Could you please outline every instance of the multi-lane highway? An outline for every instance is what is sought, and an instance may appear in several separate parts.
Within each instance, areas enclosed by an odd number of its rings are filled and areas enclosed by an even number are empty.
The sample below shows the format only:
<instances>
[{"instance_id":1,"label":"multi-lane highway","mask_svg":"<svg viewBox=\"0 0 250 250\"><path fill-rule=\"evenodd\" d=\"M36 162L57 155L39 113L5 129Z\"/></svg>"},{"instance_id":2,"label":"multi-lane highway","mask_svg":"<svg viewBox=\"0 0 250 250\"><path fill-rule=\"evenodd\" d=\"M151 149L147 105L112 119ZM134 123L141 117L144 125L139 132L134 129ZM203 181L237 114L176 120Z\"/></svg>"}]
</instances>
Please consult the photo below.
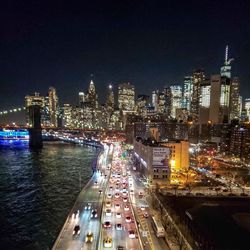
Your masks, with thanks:
<instances>
[{"instance_id":1,"label":"multi-lane highway","mask_svg":"<svg viewBox=\"0 0 250 250\"><path fill-rule=\"evenodd\" d=\"M123 250L127 249L128 250L142 249L140 244L138 232L136 224L137 223L134 217L130 200L128 186L128 178L126 166L120 158L121 151L119 146L117 144L115 151L111 169L111 173L105 193L105 200L103 205L102 222L101 239L99 243L99 249L105 249L107 248Z\"/></svg>"},{"instance_id":2,"label":"multi-lane highway","mask_svg":"<svg viewBox=\"0 0 250 250\"><path fill-rule=\"evenodd\" d=\"M99 241L99 236L101 223L100 220L104 196L104 192L101 193L100 190L105 190L108 179L109 172L106 167L109 163L109 147L105 147L103 154L99 158L98 163L98 167L99 171L95 172L93 176L89 182L81 192L78 197L73 208L70 213L66 221L60 234L53 247L53 250L65 250L96 249ZM87 236L88 232L90 234Z\"/></svg>"},{"instance_id":3,"label":"multi-lane highway","mask_svg":"<svg viewBox=\"0 0 250 250\"><path fill-rule=\"evenodd\" d=\"M131 183L131 177L128 176L126 161L121 158L121 149L118 143L113 149L113 144L109 147L105 147L105 150L98 160L98 171L96 172L80 194L66 221L60 234L54 245L53 250L79 250L102 249L125 250L141 250L142 246L136 220L134 214L131 197L129 191L129 183Z\"/></svg>"}]
</instances>

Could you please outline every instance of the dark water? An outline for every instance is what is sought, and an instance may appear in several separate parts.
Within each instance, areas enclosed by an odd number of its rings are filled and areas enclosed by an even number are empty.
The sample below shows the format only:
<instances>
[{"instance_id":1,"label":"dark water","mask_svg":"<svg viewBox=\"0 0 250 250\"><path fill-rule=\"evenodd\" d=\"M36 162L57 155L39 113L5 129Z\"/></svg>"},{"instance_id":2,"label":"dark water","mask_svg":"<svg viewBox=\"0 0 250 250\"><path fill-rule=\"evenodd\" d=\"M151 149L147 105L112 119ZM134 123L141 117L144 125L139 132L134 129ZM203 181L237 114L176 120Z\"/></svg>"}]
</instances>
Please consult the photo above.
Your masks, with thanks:
<instances>
[{"instance_id":1,"label":"dark water","mask_svg":"<svg viewBox=\"0 0 250 250\"><path fill-rule=\"evenodd\" d=\"M51 248L80 190L80 185L83 186L89 179L92 173L91 167L98 152L97 149L90 147L83 147L70 144L54 143L46 143L43 149L39 152L30 151L27 145L4 146L0 144L0 249L7 249L15 250L24 249L42 249L46 250Z\"/></svg>"}]
</instances>

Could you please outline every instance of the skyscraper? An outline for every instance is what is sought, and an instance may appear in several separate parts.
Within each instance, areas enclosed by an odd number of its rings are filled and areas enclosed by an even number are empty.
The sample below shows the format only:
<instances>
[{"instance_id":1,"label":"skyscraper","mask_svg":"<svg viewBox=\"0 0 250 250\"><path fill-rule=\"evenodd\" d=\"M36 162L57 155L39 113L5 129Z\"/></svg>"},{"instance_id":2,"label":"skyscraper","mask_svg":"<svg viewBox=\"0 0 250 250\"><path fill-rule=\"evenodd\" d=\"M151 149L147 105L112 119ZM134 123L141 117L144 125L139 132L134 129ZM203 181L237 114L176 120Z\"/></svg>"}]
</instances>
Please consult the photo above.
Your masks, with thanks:
<instances>
[{"instance_id":1,"label":"skyscraper","mask_svg":"<svg viewBox=\"0 0 250 250\"><path fill-rule=\"evenodd\" d=\"M137 96L136 105L136 110L139 115L143 114L144 113L145 113L146 108L149 104L150 100L150 96L146 95L139 95Z\"/></svg>"},{"instance_id":2,"label":"skyscraper","mask_svg":"<svg viewBox=\"0 0 250 250\"><path fill-rule=\"evenodd\" d=\"M195 70L193 74L193 90L191 104L191 109L190 111L193 121L196 122L198 121L199 112L200 98L201 92L200 94L201 89L200 87L202 82L205 80L205 75L203 70Z\"/></svg>"},{"instance_id":3,"label":"skyscraper","mask_svg":"<svg viewBox=\"0 0 250 250\"><path fill-rule=\"evenodd\" d=\"M222 118L222 122L226 123L229 122L229 114L230 96L230 78L226 77L227 76L222 76L220 80L220 86L221 84L220 93L220 117Z\"/></svg>"},{"instance_id":4,"label":"skyscraper","mask_svg":"<svg viewBox=\"0 0 250 250\"><path fill-rule=\"evenodd\" d=\"M160 92L159 90L154 90L152 93L152 105L154 108L155 112L160 113L164 113L165 111L165 96L164 92Z\"/></svg>"},{"instance_id":5,"label":"skyscraper","mask_svg":"<svg viewBox=\"0 0 250 250\"><path fill-rule=\"evenodd\" d=\"M235 119L239 119L240 117L240 109L239 98L239 94L240 82L238 77L234 77L231 79L230 94L230 120Z\"/></svg>"},{"instance_id":6,"label":"skyscraper","mask_svg":"<svg viewBox=\"0 0 250 250\"><path fill-rule=\"evenodd\" d=\"M208 79L204 80L201 84L200 88L201 88L200 102L200 106L204 108L209 108L210 106L210 100L211 86L210 81L211 80Z\"/></svg>"},{"instance_id":7,"label":"skyscraper","mask_svg":"<svg viewBox=\"0 0 250 250\"><path fill-rule=\"evenodd\" d=\"M48 94L49 102L49 110L51 123L50 125L54 127L57 127L58 125L58 110L59 106L58 103L58 99L57 95L56 90L54 87L50 87L49 90Z\"/></svg>"},{"instance_id":8,"label":"skyscraper","mask_svg":"<svg viewBox=\"0 0 250 250\"><path fill-rule=\"evenodd\" d=\"M177 109L181 109L182 107L182 87L179 85L171 85L170 87L171 91L171 95L172 99L171 103L172 103L171 111L171 115L173 118L177 118Z\"/></svg>"},{"instance_id":9,"label":"skyscraper","mask_svg":"<svg viewBox=\"0 0 250 250\"><path fill-rule=\"evenodd\" d=\"M220 112L220 95L221 83L220 85L221 76L219 75L211 75L210 80L211 88L210 101L209 120L214 124L216 124L220 122L219 116Z\"/></svg>"},{"instance_id":10,"label":"skyscraper","mask_svg":"<svg viewBox=\"0 0 250 250\"><path fill-rule=\"evenodd\" d=\"M129 83L118 84L118 106L121 111L134 111L135 107L135 90L134 86Z\"/></svg>"},{"instance_id":11,"label":"skyscraper","mask_svg":"<svg viewBox=\"0 0 250 250\"><path fill-rule=\"evenodd\" d=\"M153 106L155 111L157 112L158 110L158 93L159 91L158 90L154 90L152 93L152 106Z\"/></svg>"},{"instance_id":12,"label":"skyscraper","mask_svg":"<svg viewBox=\"0 0 250 250\"><path fill-rule=\"evenodd\" d=\"M112 85L110 84L108 87L108 93L107 95L106 106L109 111L114 111L115 105L114 94Z\"/></svg>"},{"instance_id":13,"label":"skyscraper","mask_svg":"<svg viewBox=\"0 0 250 250\"><path fill-rule=\"evenodd\" d=\"M191 76L186 76L184 77L184 81L183 98L183 108L185 108L188 112L189 114L191 107L191 103L193 91L193 77Z\"/></svg>"},{"instance_id":14,"label":"skyscraper","mask_svg":"<svg viewBox=\"0 0 250 250\"><path fill-rule=\"evenodd\" d=\"M82 106L85 100L85 97L84 92L79 92L79 105Z\"/></svg>"},{"instance_id":15,"label":"skyscraper","mask_svg":"<svg viewBox=\"0 0 250 250\"><path fill-rule=\"evenodd\" d=\"M225 59L224 64L221 68L221 76L222 76L226 77L231 78L231 65L230 65L233 60L233 58L229 59L228 58L228 46L227 44L225 51Z\"/></svg>"},{"instance_id":16,"label":"skyscraper","mask_svg":"<svg viewBox=\"0 0 250 250\"><path fill-rule=\"evenodd\" d=\"M172 104L172 97L171 88L169 86L165 86L167 87L164 87L165 103L165 111L168 118L172 117L171 116Z\"/></svg>"},{"instance_id":17,"label":"skyscraper","mask_svg":"<svg viewBox=\"0 0 250 250\"><path fill-rule=\"evenodd\" d=\"M250 119L250 98L246 98L245 101L244 109L246 110L246 114L248 118L249 121Z\"/></svg>"},{"instance_id":18,"label":"skyscraper","mask_svg":"<svg viewBox=\"0 0 250 250\"><path fill-rule=\"evenodd\" d=\"M85 101L90 103L90 106L95 109L98 108L98 96L96 92L95 86L93 80L91 80L89 86L86 97Z\"/></svg>"}]
</instances>

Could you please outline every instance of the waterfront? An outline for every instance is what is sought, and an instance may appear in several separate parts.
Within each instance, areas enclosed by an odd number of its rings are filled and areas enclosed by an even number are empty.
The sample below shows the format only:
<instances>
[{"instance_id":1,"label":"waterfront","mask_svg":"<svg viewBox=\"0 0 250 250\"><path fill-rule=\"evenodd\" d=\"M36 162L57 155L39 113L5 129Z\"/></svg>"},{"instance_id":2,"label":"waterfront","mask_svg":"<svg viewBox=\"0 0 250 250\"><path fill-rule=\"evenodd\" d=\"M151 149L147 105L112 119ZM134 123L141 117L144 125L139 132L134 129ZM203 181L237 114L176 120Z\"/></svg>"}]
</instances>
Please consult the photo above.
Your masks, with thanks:
<instances>
[{"instance_id":1,"label":"waterfront","mask_svg":"<svg viewBox=\"0 0 250 250\"><path fill-rule=\"evenodd\" d=\"M0 217L1 225L0 234L1 247L5 249L35 249L42 249L46 250L51 248L63 225L70 209L74 203L81 187L85 185L89 179L92 173L91 166L99 149L57 142L43 144L44 148L39 152L30 151L27 144L21 146L1 147L0 152Z\"/></svg>"}]
</instances>

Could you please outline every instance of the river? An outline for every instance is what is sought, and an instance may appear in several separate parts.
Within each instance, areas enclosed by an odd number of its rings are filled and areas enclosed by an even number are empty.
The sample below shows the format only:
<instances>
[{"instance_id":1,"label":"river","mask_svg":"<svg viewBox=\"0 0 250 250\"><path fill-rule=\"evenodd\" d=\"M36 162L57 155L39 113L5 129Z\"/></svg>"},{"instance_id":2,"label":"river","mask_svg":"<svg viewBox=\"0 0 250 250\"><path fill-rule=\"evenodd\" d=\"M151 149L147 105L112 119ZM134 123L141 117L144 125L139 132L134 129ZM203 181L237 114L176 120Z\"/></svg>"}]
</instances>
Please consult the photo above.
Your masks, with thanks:
<instances>
[{"instance_id":1,"label":"river","mask_svg":"<svg viewBox=\"0 0 250 250\"><path fill-rule=\"evenodd\" d=\"M37 152L30 150L27 143L4 145L0 142L0 241L1 249L20 250L26 249L41 250L46 250L51 248L64 223L69 211L73 205L80 190L87 182L92 174L92 165L96 157L99 150L95 148L58 142L46 142L42 150Z\"/></svg>"}]
</instances>

